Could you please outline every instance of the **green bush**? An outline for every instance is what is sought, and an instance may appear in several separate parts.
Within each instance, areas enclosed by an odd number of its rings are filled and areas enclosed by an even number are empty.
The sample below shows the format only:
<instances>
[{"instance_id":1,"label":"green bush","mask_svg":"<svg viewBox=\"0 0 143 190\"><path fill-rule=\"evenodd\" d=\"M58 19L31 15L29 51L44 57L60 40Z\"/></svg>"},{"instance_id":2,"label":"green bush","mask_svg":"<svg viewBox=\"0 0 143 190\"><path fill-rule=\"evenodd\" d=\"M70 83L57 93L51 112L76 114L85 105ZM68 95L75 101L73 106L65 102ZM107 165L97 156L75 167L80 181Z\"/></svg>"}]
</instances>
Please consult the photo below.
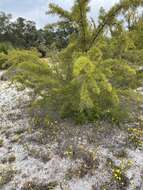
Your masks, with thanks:
<instances>
[{"instance_id":1,"label":"green bush","mask_svg":"<svg viewBox=\"0 0 143 190\"><path fill-rule=\"evenodd\" d=\"M127 62L123 60L112 59L108 59L104 61L103 60L101 67L101 68L106 75L107 75L111 82L114 87L119 88L125 88L136 87L137 78L136 71L133 67L129 66Z\"/></svg>"},{"instance_id":2,"label":"green bush","mask_svg":"<svg viewBox=\"0 0 143 190\"><path fill-rule=\"evenodd\" d=\"M134 50L130 50L126 52L122 55L122 58L128 61L131 65L136 66L143 66L143 49L137 50L138 49Z\"/></svg>"},{"instance_id":3,"label":"green bush","mask_svg":"<svg viewBox=\"0 0 143 190\"><path fill-rule=\"evenodd\" d=\"M71 64L70 71L72 71L70 78L72 80L65 80L65 76L70 72L64 66L66 58L63 62L63 57L59 57L59 62L49 64L44 60L39 58L38 55L30 51L21 51L17 50L9 52L9 60L11 65L8 71L10 73L14 72L16 74L13 79L20 82L25 86L33 88L36 96L42 98L37 102L36 97L33 106L38 105L39 112L34 112L34 116L37 118L41 118L40 121L44 120L49 113L50 118L55 117L56 114L63 118L73 118L77 122L82 123L89 122L93 122L99 119L108 119L119 124L120 121L127 120L128 116L127 112L129 112L127 103L129 98L123 104L124 91L134 87L136 76L136 71L132 67L128 65L126 61L113 59L102 60L102 56L100 50L93 48L91 51L83 54L81 52L77 53L70 57ZM45 125L41 123L42 126Z\"/></svg>"},{"instance_id":4,"label":"green bush","mask_svg":"<svg viewBox=\"0 0 143 190\"><path fill-rule=\"evenodd\" d=\"M73 67L73 78L71 82L65 87L65 85L59 92L59 97L62 95L60 111L62 117L73 117L76 121L81 122L95 121L96 120L101 118L105 118L110 115L112 116L109 118L113 120L114 115L113 108L116 109L115 108L119 110L119 99L118 94L116 90L108 80L106 76L98 66L98 65L91 61L88 57L84 55L85 56L81 56L75 60ZM115 120L117 120L116 117Z\"/></svg>"},{"instance_id":5,"label":"green bush","mask_svg":"<svg viewBox=\"0 0 143 190\"><path fill-rule=\"evenodd\" d=\"M38 55L39 54L35 51L21 50L13 50L9 51L9 52L7 56L8 58L4 65L5 68L8 68L12 66L16 66L16 65L25 61L28 61L37 62L39 58Z\"/></svg>"},{"instance_id":6,"label":"green bush","mask_svg":"<svg viewBox=\"0 0 143 190\"><path fill-rule=\"evenodd\" d=\"M13 49L12 48L12 45L11 44L7 42L2 42L4 43L0 43L0 53L8 54L9 50Z\"/></svg>"},{"instance_id":7,"label":"green bush","mask_svg":"<svg viewBox=\"0 0 143 190\"><path fill-rule=\"evenodd\" d=\"M0 53L0 69L4 69L4 65L8 58L6 57L8 56L3 53Z\"/></svg>"},{"instance_id":8,"label":"green bush","mask_svg":"<svg viewBox=\"0 0 143 190\"><path fill-rule=\"evenodd\" d=\"M40 94L40 89L42 89L42 90L48 86L50 82L49 75L50 77L50 69L48 64L46 61L42 60L39 58L37 53L32 51L20 50L14 50L9 53L7 63L10 63L7 65L9 68L6 74L7 75L13 78L13 80L16 80L20 82L24 85L32 88Z\"/></svg>"}]
</instances>

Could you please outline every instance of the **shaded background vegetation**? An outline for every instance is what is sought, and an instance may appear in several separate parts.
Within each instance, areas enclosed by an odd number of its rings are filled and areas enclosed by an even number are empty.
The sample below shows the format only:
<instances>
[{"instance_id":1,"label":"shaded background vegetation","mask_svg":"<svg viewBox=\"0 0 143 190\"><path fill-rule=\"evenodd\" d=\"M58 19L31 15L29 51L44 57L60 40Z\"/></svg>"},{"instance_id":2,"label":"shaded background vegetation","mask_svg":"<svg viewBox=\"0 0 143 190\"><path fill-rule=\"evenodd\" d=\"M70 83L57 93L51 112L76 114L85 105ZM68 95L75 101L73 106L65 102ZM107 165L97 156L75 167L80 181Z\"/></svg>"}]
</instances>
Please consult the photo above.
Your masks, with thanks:
<instances>
[{"instance_id":1,"label":"shaded background vegetation","mask_svg":"<svg viewBox=\"0 0 143 190\"><path fill-rule=\"evenodd\" d=\"M10 14L5 14L4 12L0 12L0 41L1 43L5 42L14 47L15 48L20 48L29 49L33 47L36 47L42 54L42 56L46 56L46 50L49 48L54 47L60 50L62 48L66 47L66 46L68 42L68 37L69 35L73 30L70 26L68 30L63 27L56 27L48 25L43 29L38 29L37 30L36 25L33 21L27 20L21 17L17 18L17 20L16 21L12 21L12 15Z\"/></svg>"}]
</instances>

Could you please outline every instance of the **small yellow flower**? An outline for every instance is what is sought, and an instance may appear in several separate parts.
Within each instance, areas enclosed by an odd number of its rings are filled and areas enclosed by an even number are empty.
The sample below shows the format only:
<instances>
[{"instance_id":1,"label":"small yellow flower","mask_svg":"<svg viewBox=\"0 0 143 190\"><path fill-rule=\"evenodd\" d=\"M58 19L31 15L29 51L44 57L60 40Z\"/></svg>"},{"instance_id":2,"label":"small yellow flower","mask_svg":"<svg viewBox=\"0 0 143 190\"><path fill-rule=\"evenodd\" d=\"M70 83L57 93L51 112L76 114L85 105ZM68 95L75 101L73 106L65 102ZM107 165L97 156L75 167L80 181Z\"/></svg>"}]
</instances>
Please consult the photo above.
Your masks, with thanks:
<instances>
[{"instance_id":1,"label":"small yellow flower","mask_svg":"<svg viewBox=\"0 0 143 190\"><path fill-rule=\"evenodd\" d=\"M117 169L116 172L119 173L120 173L120 169Z\"/></svg>"}]
</instances>

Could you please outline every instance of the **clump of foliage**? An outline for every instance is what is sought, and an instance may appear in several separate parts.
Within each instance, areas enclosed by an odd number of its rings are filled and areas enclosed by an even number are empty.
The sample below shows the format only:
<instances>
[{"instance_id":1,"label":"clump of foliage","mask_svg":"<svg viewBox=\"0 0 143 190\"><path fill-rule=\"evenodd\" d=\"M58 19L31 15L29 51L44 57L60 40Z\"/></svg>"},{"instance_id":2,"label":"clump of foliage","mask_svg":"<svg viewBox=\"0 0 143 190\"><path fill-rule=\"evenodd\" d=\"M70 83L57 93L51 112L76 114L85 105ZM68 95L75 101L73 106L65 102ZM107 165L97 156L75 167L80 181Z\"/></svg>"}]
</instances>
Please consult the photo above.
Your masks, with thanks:
<instances>
[{"instance_id":1,"label":"clump of foliage","mask_svg":"<svg viewBox=\"0 0 143 190\"><path fill-rule=\"evenodd\" d=\"M141 147L142 149L143 145L143 130L139 128L128 128L128 138L129 144L131 144L136 148Z\"/></svg>"},{"instance_id":2,"label":"clump of foliage","mask_svg":"<svg viewBox=\"0 0 143 190\"><path fill-rule=\"evenodd\" d=\"M133 162L132 160L131 160L120 158L120 162L121 161L119 165L117 166L112 159L108 158L107 161L107 165L110 166L111 170L112 177L112 181L115 183L117 190L118 188L121 189L125 189L129 186L130 182L129 179L126 174L126 171L132 166Z\"/></svg>"},{"instance_id":3,"label":"clump of foliage","mask_svg":"<svg viewBox=\"0 0 143 190\"><path fill-rule=\"evenodd\" d=\"M1 189L3 186L4 185L8 183L13 179L15 172L15 170L10 166L9 165L5 166L1 164L0 167L0 185Z\"/></svg>"},{"instance_id":4,"label":"clump of foliage","mask_svg":"<svg viewBox=\"0 0 143 190\"><path fill-rule=\"evenodd\" d=\"M0 139L0 147L4 146L3 145L3 139Z\"/></svg>"},{"instance_id":5,"label":"clump of foliage","mask_svg":"<svg viewBox=\"0 0 143 190\"><path fill-rule=\"evenodd\" d=\"M15 155L13 154L9 156L8 161L10 163L14 162L16 159Z\"/></svg>"},{"instance_id":6,"label":"clump of foliage","mask_svg":"<svg viewBox=\"0 0 143 190\"><path fill-rule=\"evenodd\" d=\"M71 168L67 171L66 175L66 179L67 178L71 179L76 177L81 178L85 177L85 175L93 175L96 170L99 166L99 162L96 156L96 150L90 150L87 148L83 146L79 146L75 148L71 146L69 146L66 151L64 155L68 157L70 159L80 160L81 162L81 163L73 168Z\"/></svg>"},{"instance_id":7,"label":"clump of foliage","mask_svg":"<svg viewBox=\"0 0 143 190\"><path fill-rule=\"evenodd\" d=\"M50 153L45 151L45 150L33 148L29 148L28 146L28 152L29 156L33 157L34 158L38 159L45 163L51 160L51 158Z\"/></svg>"},{"instance_id":8,"label":"clump of foliage","mask_svg":"<svg viewBox=\"0 0 143 190\"><path fill-rule=\"evenodd\" d=\"M124 172L121 168L115 167L113 170L113 180L115 180L115 182L121 187L119 188L123 188L127 186L128 186L129 182L128 178L125 176Z\"/></svg>"},{"instance_id":9,"label":"clump of foliage","mask_svg":"<svg viewBox=\"0 0 143 190\"><path fill-rule=\"evenodd\" d=\"M38 183L31 181L26 182L23 186L22 189L23 190L34 190L32 189L37 190L43 190L43 189L47 190L51 190L55 189L57 185L58 185L56 181L55 182L51 182L47 184L42 185L44 184L36 184Z\"/></svg>"},{"instance_id":10,"label":"clump of foliage","mask_svg":"<svg viewBox=\"0 0 143 190\"><path fill-rule=\"evenodd\" d=\"M88 56L88 54L85 56L79 56L75 61L73 65L73 78L69 84L67 84L67 92L63 93L65 96L65 98L63 102L61 110L63 116L73 115L77 120L82 121L90 118L91 120L98 119L102 114L109 111L109 109L119 104L119 101L118 96L115 90L112 86L111 84L104 73L99 69L98 64L94 63ZM74 95L75 91L77 93ZM102 111L104 110L104 113Z\"/></svg>"},{"instance_id":11,"label":"clump of foliage","mask_svg":"<svg viewBox=\"0 0 143 190\"><path fill-rule=\"evenodd\" d=\"M76 0L70 12L69 12L54 4L50 4L50 9L49 13L58 15L61 19L61 21L55 24L58 27L64 27L65 29L69 29L69 25L75 29L70 34L68 46L55 56L56 58L49 60L52 62L41 61L35 53L26 51L20 51L16 50L12 51L8 54L8 61L5 63L10 67L9 71L17 71L16 74L15 79L25 85L34 89L36 97L41 97L32 104L37 106L40 114L46 118L50 111L52 114L55 112L62 117L65 118L69 117L80 123L87 122L93 122L99 119L109 119L114 122L118 123L122 120L126 120L128 115L126 111L131 100L131 95L138 84L137 69L134 65L136 61L128 54L136 48L136 46L134 38L130 37L130 31L126 31L122 22L118 21L117 16L122 12L126 12L131 7L137 8L138 6L142 6L142 1L138 0L124 0L112 7L110 11L106 13L102 12L97 27L94 21L90 22L87 15L90 9L89 6L89 0ZM104 34L106 30L112 35L110 36ZM139 53L142 55L141 50Z\"/></svg>"},{"instance_id":12,"label":"clump of foliage","mask_svg":"<svg viewBox=\"0 0 143 190\"><path fill-rule=\"evenodd\" d=\"M4 63L7 61L8 57L7 56L10 50L11 51L13 49L11 44L7 42L2 42L4 43L0 43L0 69L4 69L5 67L4 68Z\"/></svg>"},{"instance_id":13,"label":"clump of foliage","mask_svg":"<svg viewBox=\"0 0 143 190\"><path fill-rule=\"evenodd\" d=\"M7 62L4 63L8 66L6 67L9 68L9 67L18 65L18 64L23 62L26 61L31 61L36 62L38 58L38 53L36 51L32 51L22 50L24 51L20 50L12 50L11 52L10 50L7 56L8 59Z\"/></svg>"},{"instance_id":14,"label":"clump of foliage","mask_svg":"<svg viewBox=\"0 0 143 190\"><path fill-rule=\"evenodd\" d=\"M130 50L126 52L122 55L122 58L129 61L129 63L133 65L134 66L142 66L143 64L143 49L133 49L135 50Z\"/></svg>"},{"instance_id":15,"label":"clump of foliage","mask_svg":"<svg viewBox=\"0 0 143 190\"><path fill-rule=\"evenodd\" d=\"M23 77L24 77L25 74L25 80L27 76L35 78L34 77L34 76L29 74L31 71L34 75L34 71L40 74L41 68L44 72L46 76L47 69L48 68L49 68L45 61L41 61L39 58L39 54L35 51L31 50L32 51L24 50L11 50L6 57L6 61L3 63L3 67L8 69L6 75L12 75L13 77L17 75L17 76L21 76L20 78L24 80L20 82L26 82ZM22 73L24 70L25 72L22 75ZM38 77L37 75L37 79L38 81ZM35 72L35 77L36 75L36 73ZM28 82L28 77L27 80ZM47 68L45 67L47 66Z\"/></svg>"},{"instance_id":16,"label":"clump of foliage","mask_svg":"<svg viewBox=\"0 0 143 190\"><path fill-rule=\"evenodd\" d=\"M39 59L39 55L37 51L33 50L30 51L26 50L22 50L10 49L12 50L8 50L6 54L4 53L0 53L0 65L1 69L8 69L10 67L16 67L18 63L20 63L26 61L31 61L35 62Z\"/></svg>"},{"instance_id":17,"label":"clump of foliage","mask_svg":"<svg viewBox=\"0 0 143 190\"><path fill-rule=\"evenodd\" d=\"M8 54L8 51L12 49L13 48L11 44L8 42L2 42L4 43L0 43L0 53Z\"/></svg>"},{"instance_id":18,"label":"clump of foliage","mask_svg":"<svg viewBox=\"0 0 143 190\"><path fill-rule=\"evenodd\" d=\"M4 64L7 60L7 55L3 54L5 53L0 53L0 69L4 69Z\"/></svg>"}]
</instances>

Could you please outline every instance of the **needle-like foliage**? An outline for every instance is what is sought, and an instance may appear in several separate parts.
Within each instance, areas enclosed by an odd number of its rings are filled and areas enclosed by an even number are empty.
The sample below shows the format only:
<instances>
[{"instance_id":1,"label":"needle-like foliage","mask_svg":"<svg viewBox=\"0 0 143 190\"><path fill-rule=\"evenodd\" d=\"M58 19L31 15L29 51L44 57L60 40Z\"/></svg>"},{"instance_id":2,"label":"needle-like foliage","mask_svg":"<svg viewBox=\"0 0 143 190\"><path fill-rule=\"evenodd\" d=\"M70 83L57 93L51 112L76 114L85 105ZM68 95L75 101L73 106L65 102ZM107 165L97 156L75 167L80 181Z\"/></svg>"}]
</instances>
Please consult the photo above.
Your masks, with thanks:
<instances>
[{"instance_id":1,"label":"needle-like foliage","mask_svg":"<svg viewBox=\"0 0 143 190\"><path fill-rule=\"evenodd\" d=\"M117 17L120 13L124 13L130 8L133 10L143 5L143 0L122 0L116 4L106 13L104 10L100 11L99 25L96 25L94 21L90 21L88 17L90 0L75 0L73 6L70 11L65 10L57 5L53 4L50 4L49 9L49 14L58 15L60 18L58 23L56 23L57 27L62 25L65 29L71 27L75 30L70 34L69 43L65 49L58 53L53 55L54 59L51 59L50 64L43 62L32 56L32 61L30 55L26 52L14 54L14 59L11 53L7 56L13 59L8 58L9 61L18 60L24 57L20 63L15 64L10 69L16 67L19 71L16 80L23 81L23 84L32 87L35 91L36 95L41 97L38 101L43 109L44 116L52 110L52 112L55 117L55 113L59 116L72 118L79 122L93 122L99 119L109 119L117 123L128 118L125 110L130 107L130 103L138 99L135 90L138 84L138 79L141 75L138 71L138 66L134 63L138 61L142 64L141 59L136 55L142 55L142 50L136 50L138 42L138 39L142 39L142 33L138 26L141 26L140 21L136 24L135 22L132 30L126 30L122 20L119 21ZM109 28L110 30L110 34L105 35L104 32ZM140 31L138 37L135 38L136 31ZM131 53L132 51L136 56L132 58Z\"/></svg>"}]
</instances>

